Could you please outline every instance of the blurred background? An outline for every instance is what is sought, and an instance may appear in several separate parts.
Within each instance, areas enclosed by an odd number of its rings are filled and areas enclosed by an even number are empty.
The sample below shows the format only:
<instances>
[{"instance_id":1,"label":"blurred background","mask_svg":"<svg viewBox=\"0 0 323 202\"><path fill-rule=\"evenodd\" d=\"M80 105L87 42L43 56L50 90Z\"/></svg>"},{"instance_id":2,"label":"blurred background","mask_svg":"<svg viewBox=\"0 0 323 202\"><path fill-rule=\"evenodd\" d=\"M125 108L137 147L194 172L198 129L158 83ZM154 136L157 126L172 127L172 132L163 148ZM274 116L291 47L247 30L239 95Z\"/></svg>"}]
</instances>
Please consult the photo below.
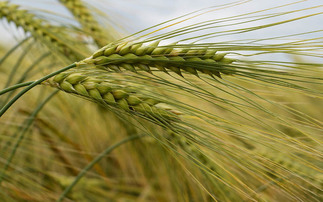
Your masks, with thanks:
<instances>
[{"instance_id":1,"label":"blurred background","mask_svg":"<svg viewBox=\"0 0 323 202\"><path fill-rule=\"evenodd\" d=\"M230 0L226 2L210 0L165 0L161 1L139 0L120 0L116 1L108 0L90 0L90 7L95 7L101 11L103 16L107 16L110 22L121 30L127 35L168 20L202 9L204 9L235 2L250 2L248 3L226 9L216 11L209 14L203 15L189 21L187 23L195 22L222 17L231 16L238 13L240 14L247 13L258 10L271 8L280 5L277 1L257 0L235 1ZM50 18L57 17L49 14L52 13L62 15L62 19L55 19L59 21L66 20L73 17L70 12L56 0L26 0L22 1L18 0L11 0L10 2L19 4L31 9L35 10L39 9L40 13ZM305 26L307 30L315 30L319 27L323 28L322 22L323 18L321 14L317 16L311 17L311 19L305 19L289 24L284 24L284 29L275 29L275 31L282 35L287 33L302 30ZM291 9L298 10L307 7L316 6L318 10L323 8L318 5L318 0L297 1L291 0L284 0L284 4L292 4L296 2L303 2L290 7L286 8L280 8L280 11L287 11ZM1 40L4 41L12 40L12 34L6 30L11 29L2 23L0 24L1 36ZM255 37L256 33L251 33L250 38ZM275 34L270 29L268 35ZM275 19L267 19L267 22L271 21L275 21ZM230 36L236 39L242 36ZM315 36L320 36L320 33L316 33ZM75 21L71 20L70 23L75 23Z\"/></svg>"}]
</instances>

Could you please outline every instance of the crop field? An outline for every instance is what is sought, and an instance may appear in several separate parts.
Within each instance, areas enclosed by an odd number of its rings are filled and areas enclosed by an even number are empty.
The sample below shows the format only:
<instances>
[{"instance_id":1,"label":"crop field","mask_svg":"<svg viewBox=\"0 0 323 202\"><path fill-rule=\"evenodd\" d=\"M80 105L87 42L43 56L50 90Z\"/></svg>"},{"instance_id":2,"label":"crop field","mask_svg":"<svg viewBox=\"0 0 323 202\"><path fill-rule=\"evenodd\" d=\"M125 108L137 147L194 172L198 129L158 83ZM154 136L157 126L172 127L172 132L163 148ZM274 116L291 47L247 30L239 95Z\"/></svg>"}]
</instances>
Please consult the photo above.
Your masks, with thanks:
<instances>
[{"instance_id":1,"label":"crop field","mask_svg":"<svg viewBox=\"0 0 323 202\"><path fill-rule=\"evenodd\" d=\"M257 201L280 202L319 202L323 200L323 28L323 3L317 0L289 0L272 3L263 0L223 1L210 1L209 7L192 7L184 1L174 0L174 5L183 6L184 13L175 17L167 18L167 4L157 3L148 7L143 1L75 0L0 1L0 201L62 201L99 202L103 201L130 202L198 202L211 201L228 202ZM158 19L157 15L163 15L162 20L143 28L139 19L147 18Z\"/></svg>"}]
</instances>

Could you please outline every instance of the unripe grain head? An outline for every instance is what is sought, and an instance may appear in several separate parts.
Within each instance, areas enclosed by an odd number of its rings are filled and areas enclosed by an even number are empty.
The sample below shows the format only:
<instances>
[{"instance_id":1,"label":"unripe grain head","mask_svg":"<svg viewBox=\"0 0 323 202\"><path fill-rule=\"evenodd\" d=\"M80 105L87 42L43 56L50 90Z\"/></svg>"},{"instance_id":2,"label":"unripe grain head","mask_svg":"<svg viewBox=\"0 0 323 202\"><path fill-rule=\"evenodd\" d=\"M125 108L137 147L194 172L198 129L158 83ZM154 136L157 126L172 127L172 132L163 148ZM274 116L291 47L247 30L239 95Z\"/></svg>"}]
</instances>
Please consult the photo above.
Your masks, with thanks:
<instances>
[{"instance_id":1,"label":"unripe grain head","mask_svg":"<svg viewBox=\"0 0 323 202\"><path fill-rule=\"evenodd\" d=\"M190 48L182 49L175 46L158 46L159 40L149 45L145 45L142 43L131 44L127 43L116 45L111 43L97 51L89 58L88 58L76 64L78 65L87 64L91 64L103 66L107 69L111 69L112 65L116 65L120 69L129 70L134 72L142 70L141 71L151 72L152 69L157 69L165 72L172 71L182 76L182 71L199 76L198 72L221 77L221 74L232 74L234 71L231 64L235 61L234 59L226 58L224 53L217 53L217 51L211 48Z\"/></svg>"}]
</instances>

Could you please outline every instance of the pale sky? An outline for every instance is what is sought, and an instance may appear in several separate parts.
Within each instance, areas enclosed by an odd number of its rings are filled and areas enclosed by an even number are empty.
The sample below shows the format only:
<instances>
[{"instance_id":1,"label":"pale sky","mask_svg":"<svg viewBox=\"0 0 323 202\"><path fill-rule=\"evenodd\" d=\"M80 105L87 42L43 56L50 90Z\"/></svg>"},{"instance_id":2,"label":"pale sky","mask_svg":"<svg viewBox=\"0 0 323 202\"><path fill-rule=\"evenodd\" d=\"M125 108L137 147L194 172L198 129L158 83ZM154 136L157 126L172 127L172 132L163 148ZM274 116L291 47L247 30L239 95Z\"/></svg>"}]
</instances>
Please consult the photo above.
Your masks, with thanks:
<instances>
[{"instance_id":1,"label":"pale sky","mask_svg":"<svg viewBox=\"0 0 323 202\"><path fill-rule=\"evenodd\" d=\"M236 1L204 0L92 0L87 2L93 3L111 17L112 21L120 22L127 30L130 33L149 27L153 25L176 17L196 10L222 4ZM292 2L296 0L286 0L280 1L270 0L253 0L251 2L238 6L216 11L198 18L189 22L198 22L206 20L246 13L275 6ZM11 0L14 3L26 5L30 8L39 8L60 13L66 17L70 14L55 0ZM303 31L305 26L308 29L314 29L318 30L320 26L323 30L323 15L313 17L308 20L303 20L293 24L284 26L284 29L275 29L283 34L284 30L288 33L298 32ZM309 0L291 7L287 10L296 10L311 6L318 6L319 4L323 5L323 0ZM0 23L0 35L2 41L8 41L9 40L7 32L2 25L5 23ZM286 9L282 8L276 11L286 11ZM305 10L302 14L306 14ZM264 23L264 21L258 23ZM323 10L322 7L319 9Z\"/></svg>"}]
</instances>

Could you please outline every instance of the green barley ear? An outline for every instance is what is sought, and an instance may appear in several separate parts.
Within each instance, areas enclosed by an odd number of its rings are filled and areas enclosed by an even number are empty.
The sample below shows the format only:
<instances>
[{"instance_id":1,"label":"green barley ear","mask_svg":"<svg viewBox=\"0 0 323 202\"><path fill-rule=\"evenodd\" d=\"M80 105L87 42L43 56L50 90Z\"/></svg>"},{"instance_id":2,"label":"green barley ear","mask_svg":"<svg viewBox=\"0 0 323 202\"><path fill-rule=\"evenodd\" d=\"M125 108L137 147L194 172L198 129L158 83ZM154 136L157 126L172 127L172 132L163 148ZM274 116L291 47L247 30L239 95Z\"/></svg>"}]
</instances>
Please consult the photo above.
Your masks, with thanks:
<instances>
[{"instance_id":1,"label":"green barley ear","mask_svg":"<svg viewBox=\"0 0 323 202\"><path fill-rule=\"evenodd\" d=\"M101 47L105 45L109 42L114 40L114 37L110 34L113 30L109 30L109 32L106 32L102 26L98 22L95 18L95 17L91 12L91 10L87 7L90 6L86 4L80 0L59 0L73 15L75 18L81 25L85 33L92 37L97 45Z\"/></svg>"},{"instance_id":2,"label":"green barley ear","mask_svg":"<svg viewBox=\"0 0 323 202\"><path fill-rule=\"evenodd\" d=\"M69 93L81 96L96 102L104 106L106 106L119 109L127 113L131 113L156 121L179 121L179 116L168 109L160 106L159 101L146 95L134 92L128 86L120 84L116 84L116 81L110 80L101 76L107 73L105 71L92 68L82 68L80 69L74 69L58 74L44 83L45 85L49 85Z\"/></svg>"},{"instance_id":3,"label":"green barley ear","mask_svg":"<svg viewBox=\"0 0 323 202\"><path fill-rule=\"evenodd\" d=\"M224 53L219 53L213 48L199 48L189 47L184 51L182 49L172 45L165 45L163 46L159 45L160 41L156 41L149 44L140 43L130 44L129 43L117 44L111 43L97 51L90 57L76 64L80 66L85 64L90 65L99 65L100 67L104 67L108 70L114 70L112 67L116 65L119 69L135 71L142 71L151 72L154 68L165 72L172 71L182 76L182 71L198 76L198 73L207 74L211 76L216 76L221 78L221 74L234 74L234 69L231 64L236 60L234 59L226 58Z\"/></svg>"},{"instance_id":4,"label":"green barley ear","mask_svg":"<svg viewBox=\"0 0 323 202\"><path fill-rule=\"evenodd\" d=\"M6 1L4 2L0 2L0 18L5 18L8 22L12 22L18 27L22 27L25 32L30 32L35 39L40 40L50 49L69 57L72 61L81 59L83 57L82 54L77 51L76 52L76 48L61 40L55 35L60 31L55 27L50 25L48 21L39 18L26 10L19 8L19 6Z\"/></svg>"}]
</instances>

